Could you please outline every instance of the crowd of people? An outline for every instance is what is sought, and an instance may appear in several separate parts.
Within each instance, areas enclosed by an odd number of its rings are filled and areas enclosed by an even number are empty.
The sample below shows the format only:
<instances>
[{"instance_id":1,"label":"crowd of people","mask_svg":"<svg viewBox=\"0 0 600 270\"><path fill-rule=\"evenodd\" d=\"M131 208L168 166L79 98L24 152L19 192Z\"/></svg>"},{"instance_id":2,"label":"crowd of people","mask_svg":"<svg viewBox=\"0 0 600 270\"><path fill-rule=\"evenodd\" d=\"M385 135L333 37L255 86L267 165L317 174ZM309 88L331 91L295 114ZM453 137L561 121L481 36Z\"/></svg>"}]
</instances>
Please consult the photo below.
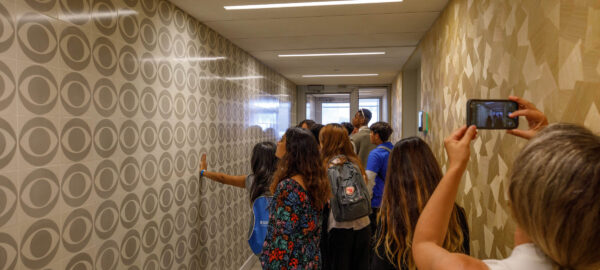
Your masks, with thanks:
<instances>
[{"instance_id":1,"label":"crowd of people","mask_svg":"<svg viewBox=\"0 0 600 270\"><path fill-rule=\"evenodd\" d=\"M508 117L525 117L529 125L527 130L508 130L509 134L530 140L512 165L508 191L513 218L516 223L515 246L510 257L502 260L480 260L470 256L468 219L463 208L455 203L460 182L469 162L471 142L477 138L476 127L461 126L443 141L449 159L445 174L427 143L418 137L405 138L393 144L389 141L393 130L387 122L377 122L370 125L371 111L360 108L350 123L320 125L311 120L304 120L296 127L288 129L278 143L262 142L254 147L251 159L252 175L234 176L208 171L204 154L201 160L201 176L227 184L247 189L251 203L261 196L271 196L268 225L262 251L258 253L263 269L423 269L600 269L600 137L583 127L571 124L549 124L545 115L529 102L517 97L510 97L520 108Z\"/></svg>"}]
</instances>

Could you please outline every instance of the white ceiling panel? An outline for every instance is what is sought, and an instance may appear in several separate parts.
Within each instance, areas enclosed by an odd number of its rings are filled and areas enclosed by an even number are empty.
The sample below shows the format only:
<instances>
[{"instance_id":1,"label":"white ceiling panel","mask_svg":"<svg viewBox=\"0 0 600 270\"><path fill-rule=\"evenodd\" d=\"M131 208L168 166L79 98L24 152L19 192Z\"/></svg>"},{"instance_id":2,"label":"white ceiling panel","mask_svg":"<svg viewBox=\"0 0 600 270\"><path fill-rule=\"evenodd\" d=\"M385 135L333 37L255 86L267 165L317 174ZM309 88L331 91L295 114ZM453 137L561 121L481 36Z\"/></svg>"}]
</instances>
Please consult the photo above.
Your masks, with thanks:
<instances>
[{"instance_id":1,"label":"white ceiling panel","mask_svg":"<svg viewBox=\"0 0 600 270\"><path fill-rule=\"evenodd\" d=\"M169 0L216 31L261 61L297 84L390 84L414 50L419 41L437 18L449 0L408 0L398 3L273 9L259 10L225 10L223 6L271 3L303 2L309 0ZM278 58L277 54L321 53L332 52L364 52L366 51L386 51L385 55L331 57L287 58ZM306 74L323 74L325 73L379 73L378 77L301 78Z\"/></svg>"}]
</instances>

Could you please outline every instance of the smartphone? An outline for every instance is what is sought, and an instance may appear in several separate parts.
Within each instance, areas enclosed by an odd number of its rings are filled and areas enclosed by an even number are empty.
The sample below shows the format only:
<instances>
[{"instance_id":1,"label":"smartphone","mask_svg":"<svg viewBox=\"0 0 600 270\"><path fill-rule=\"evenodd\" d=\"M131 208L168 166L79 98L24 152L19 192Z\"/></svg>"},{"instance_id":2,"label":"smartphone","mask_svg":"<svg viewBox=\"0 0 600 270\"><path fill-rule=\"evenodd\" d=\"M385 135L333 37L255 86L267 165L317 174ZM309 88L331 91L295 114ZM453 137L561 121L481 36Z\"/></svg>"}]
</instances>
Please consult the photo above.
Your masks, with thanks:
<instances>
[{"instance_id":1,"label":"smartphone","mask_svg":"<svg viewBox=\"0 0 600 270\"><path fill-rule=\"evenodd\" d=\"M479 129L516 129L519 125L518 118L512 118L508 117L509 114L519 109L516 102L508 100L492 100L470 99L467 103L467 126L475 125Z\"/></svg>"}]
</instances>

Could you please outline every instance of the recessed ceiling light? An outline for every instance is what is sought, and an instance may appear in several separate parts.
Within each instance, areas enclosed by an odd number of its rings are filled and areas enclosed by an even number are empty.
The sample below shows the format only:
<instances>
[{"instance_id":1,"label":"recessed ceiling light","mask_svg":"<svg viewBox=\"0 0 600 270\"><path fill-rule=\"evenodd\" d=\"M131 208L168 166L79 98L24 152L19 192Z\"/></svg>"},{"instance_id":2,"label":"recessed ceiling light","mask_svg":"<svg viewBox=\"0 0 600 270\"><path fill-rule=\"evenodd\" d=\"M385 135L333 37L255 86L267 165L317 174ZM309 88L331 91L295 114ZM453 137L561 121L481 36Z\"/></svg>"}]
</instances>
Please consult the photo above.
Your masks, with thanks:
<instances>
[{"instance_id":1,"label":"recessed ceiling light","mask_svg":"<svg viewBox=\"0 0 600 270\"><path fill-rule=\"evenodd\" d=\"M380 74L317 74L315 75L304 75L301 77L308 78L327 77L360 77L373 76L377 76Z\"/></svg>"},{"instance_id":2,"label":"recessed ceiling light","mask_svg":"<svg viewBox=\"0 0 600 270\"><path fill-rule=\"evenodd\" d=\"M309 2L299 2L285 3L263 4L246 5L228 6L223 7L227 10L233 10L256 9L282 8L301 7L329 6L340 5L347 5L366 4L389 3L401 2L404 0L345 0L343 1L331 1Z\"/></svg>"},{"instance_id":3,"label":"recessed ceiling light","mask_svg":"<svg viewBox=\"0 0 600 270\"><path fill-rule=\"evenodd\" d=\"M348 56L369 55L383 55L387 53L383 52L349 52L347 53L323 53L303 54L281 54L277 56L280 57L314 57L333 56Z\"/></svg>"}]
</instances>

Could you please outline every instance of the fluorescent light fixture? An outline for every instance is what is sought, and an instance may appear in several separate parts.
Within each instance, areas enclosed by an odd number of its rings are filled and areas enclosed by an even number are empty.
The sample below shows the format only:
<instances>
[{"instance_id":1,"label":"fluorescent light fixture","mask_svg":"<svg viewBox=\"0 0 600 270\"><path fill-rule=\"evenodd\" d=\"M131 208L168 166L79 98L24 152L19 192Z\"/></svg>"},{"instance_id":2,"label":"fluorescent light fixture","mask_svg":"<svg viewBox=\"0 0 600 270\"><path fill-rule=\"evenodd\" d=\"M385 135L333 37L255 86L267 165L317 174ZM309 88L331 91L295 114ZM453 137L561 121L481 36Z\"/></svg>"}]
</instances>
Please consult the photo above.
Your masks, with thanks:
<instances>
[{"instance_id":1,"label":"fluorescent light fixture","mask_svg":"<svg viewBox=\"0 0 600 270\"><path fill-rule=\"evenodd\" d=\"M257 79L261 79L265 77L261 76L243 76L241 77L223 77L223 79L228 80L244 80Z\"/></svg>"},{"instance_id":2,"label":"fluorescent light fixture","mask_svg":"<svg viewBox=\"0 0 600 270\"><path fill-rule=\"evenodd\" d=\"M380 74L320 74L316 75L303 75L302 77L306 78L310 78L329 77L362 77L373 76L377 76Z\"/></svg>"},{"instance_id":3,"label":"fluorescent light fixture","mask_svg":"<svg viewBox=\"0 0 600 270\"><path fill-rule=\"evenodd\" d=\"M228 6L223 6L227 10L235 10L258 9L286 8L297 7L309 7L324 6L347 5L367 4L390 3L401 2L404 0L344 0L342 1L331 1L309 2L297 2L285 3L263 4L246 5Z\"/></svg>"},{"instance_id":4,"label":"fluorescent light fixture","mask_svg":"<svg viewBox=\"0 0 600 270\"><path fill-rule=\"evenodd\" d=\"M280 57L314 57L333 56L350 56L371 55L384 55L387 53L383 52L347 52L345 53L325 53L305 54L281 54L277 56Z\"/></svg>"}]
</instances>

